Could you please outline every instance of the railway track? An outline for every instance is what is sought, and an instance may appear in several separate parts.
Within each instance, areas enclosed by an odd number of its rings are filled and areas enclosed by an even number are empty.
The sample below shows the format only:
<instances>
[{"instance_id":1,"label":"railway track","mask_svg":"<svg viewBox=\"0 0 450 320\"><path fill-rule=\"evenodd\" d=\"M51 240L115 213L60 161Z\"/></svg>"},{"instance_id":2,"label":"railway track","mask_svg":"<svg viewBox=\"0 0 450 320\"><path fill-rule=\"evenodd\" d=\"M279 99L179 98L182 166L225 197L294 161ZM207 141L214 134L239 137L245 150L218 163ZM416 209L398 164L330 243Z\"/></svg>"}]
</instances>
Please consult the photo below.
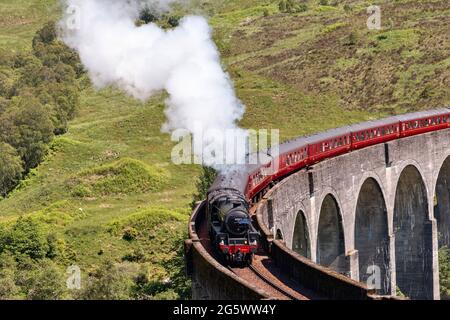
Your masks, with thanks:
<instances>
[{"instance_id":1,"label":"railway track","mask_svg":"<svg viewBox=\"0 0 450 320\"><path fill-rule=\"evenodd\" d=\"M250 265L249 268L260 278L265 282L274 288L278 291L283 295L292 300L300 300L295 295L288 292L288 290L278 287L266 276L256 268L252 265Z\"/></svg>"},{"instance_id":2,"label":"railway track","mask_svg":"<svg viewBox=\"0 0 450 320\"><path fill-rule=\"evenodd\" d=\"M240 277L254 284L258 284L258 287L269 293L271 297L280 300L296 300L292 295L286 292L283 289L275 287L277 286L267 278L253 268L251 267L240 268L227 266L228 269L239 277Z\"/></svg>"},{"instance_id":3,"label":"railway track","mask_svg":"<svg viewBox=\"0 0 450 320\"><path fill-rule=\"evenodd\" d=\"M272 298L282 300L305 300L321 298L315 295L305 288L304 288L292 283L288 280L283 278L281 274L274 265L272 261L266 254L266 253L262 251L256 254L250 267L241 268L233 267L224 264L222 265L242 279L254 285L267 292ZM206 221L202 221L197 226L196 231L203 246L210 255L218 261L220 261L212 247L209 237Z\"/></svg>"},{"instance_id":4,"label":"railway track","mask_svg":"<svg viewBox=\"0 0 450 320\"><path fill-rule=\"evenodd\" d=\"M256 256L253 263L250 266L242 268L227 266L228 269L235 274L251 283L257 284L262 289L269 293L273 298L283 300L307 300L317 297L313 297L296 285L286 283L282 281L277 273L270 266L270 264L262 263L271 259L266 256Z\"/></svg>"}]
</instances>

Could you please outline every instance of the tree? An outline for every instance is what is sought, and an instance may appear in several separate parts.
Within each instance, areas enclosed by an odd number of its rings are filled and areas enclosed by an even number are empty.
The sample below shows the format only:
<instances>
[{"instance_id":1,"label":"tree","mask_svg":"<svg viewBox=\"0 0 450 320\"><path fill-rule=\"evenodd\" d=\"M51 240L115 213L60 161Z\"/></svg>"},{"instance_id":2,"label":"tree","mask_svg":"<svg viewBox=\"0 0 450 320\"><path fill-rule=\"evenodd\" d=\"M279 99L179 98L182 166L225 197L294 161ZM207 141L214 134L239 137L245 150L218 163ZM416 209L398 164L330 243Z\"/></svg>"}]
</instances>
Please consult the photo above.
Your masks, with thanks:
<instances>
[{"instance_id":1,"label":"tree","mask_svg":"<svg viewBox=\"0 0 450 320\"><path fill-rule=\"evenodd\" d=\"M112 300L129 299L129 293L131 284L129 279L110 261L108 261L102 266L88 279L87 284L80 294L79 298L90 300Z\"/></svg>"},{"instance_id":2,"label":"tree","mask_svg":"<svg viewBox=\"0 0 450 320\"><path fill-rule=\"evenodd\" d=\"M154 10L147 6L140 12L139 19L140 20L144 22L146 24L157 21L158 19L158 17Z\"/></svg>"},{"instance_id":3,"label":"tree","mask_svg":"<svg viewBox=\"0 0 450 320\"><path fill-rule=\"evenodd\" d=\"M23 171L22 162L15 149L8 144L0 141L0 196L6 197L7 193L17 184L21 177Z\"/></svg>"},{"instance_id":4,"label":"tree","mask_svg":"<svg viewBox=\"0 0 450 320\"><path fill-rule=\"evenodd\" d=\"M10 230L3 231L3 235L0 241L0 252L9 251L16 256L22 255L30 257L32 259L39 259L44 258L47 253L48 249L47 239L40 225L30 217L19 217Z\"/></svg>"},{"instance_id":5,"label":"tree","mask_svg":"<svg viewBox=\"0 0 450 320\"><path fill-rule=\"evenodd\" d=\"M47 151L47 144L52 140L54 127L49 116L49 110L43 107L39 101L35 98L27 96L15 99L10 107L0 117L0 141L4 141L14 147L18 152L24 163L25 171L35 167L40 163Z\"/></svg>"},{"instance_id":6,"label":"tree","mask_svg":"<svg viewBox=\"0 0 450 320\"><path fill-rule=\"evenodd\" d=\"M31 300L58 300L64 298L66 291L66 285L65 276L58 266L53 261L46 259L36 262L36 268L29 273L28 287L26 288L27 294L27 298Z\"/></svg>"},{"instance_id":7,"label":"tree","mask_svg":"<svg viewBox=\"0 0 450 320\"><path fill-rule=\"evenodd\" d=\"M47 22L41 29L37 31L33 39L32 43L33 47L39 43L43 43L48 44L52 43L57 37L57 34L54 22Z\"/></svg>"},{"instance_id":8,"label":"tree","mask_svg":"<svg viewBox=\"0 0 450 320\"><path fill-rule=\"evenodd\" d=\"M209 167L202 167L202 172L200 177L196 184L197 193L193 195L193 200L190 207L194 208L197 201L200 201L205 199L209 188L213 182L217 175L217 173L213 168Z\"/></svg>"}]
</instances>

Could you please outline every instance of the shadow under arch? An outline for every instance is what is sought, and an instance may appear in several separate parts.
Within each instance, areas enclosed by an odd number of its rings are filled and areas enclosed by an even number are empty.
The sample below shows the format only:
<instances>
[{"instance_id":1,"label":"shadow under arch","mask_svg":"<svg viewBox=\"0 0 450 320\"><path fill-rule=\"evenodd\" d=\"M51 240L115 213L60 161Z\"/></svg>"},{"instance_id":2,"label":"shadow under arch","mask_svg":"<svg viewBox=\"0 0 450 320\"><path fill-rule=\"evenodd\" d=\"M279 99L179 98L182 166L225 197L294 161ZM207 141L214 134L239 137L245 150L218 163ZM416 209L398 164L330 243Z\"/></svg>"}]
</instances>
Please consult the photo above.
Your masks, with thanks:
<instances>
[{"instance_id":1,"label":"shadow under arch","mask_svg":"<svg viewBox=\"0 0 450 320\"><path fill-rule=\"evenodd\" d=\"M310 239L307 222L304 214L301 209L297 214L294 226L294 230L292 244L292 250L307 258L311 259Z\"/></svg>"},{"instance_id":2,"label":"shadow under arch","mask_svg":"<svg viewBox=\"0 0 450 320\"><path fill-rule=\"evenodd\" d=\"M355 214L355 224L354 228L355 248L358 252L359 268L359 280L365 283L370 279L375 288L379 294L390 294L391 280L389 264L389 243L388 220L386 204L382 191L377 181L373 178L367 178L364 182L360 190L358 197ZM379 276L379 279L375 279L372 275Z\"/></svg>"},{"instance_id":3,"label":"shadow under arch","mask_svg":"<svg viewBox=\"0 0 450 320\"><path fill-rule=\"evenodd\" d=\"M445 159L442 165L439 172L436 184L435 195L434 212L434 216L437 222L438 232L438 244L439 248L446 246L450 248L450 156Z\"/></svg>"},{"instance_id":4,"label":"shadow under arch","mask_svg":"<svg viewBox=\"0 0 450 320\"><path fill-rule=\"evenodd\" d=\"M323 200L320 212L317 245L317 262L322 265L331 268L340 273L348 274L349 270L349 264L345 256L345 247L344 236L341 213L336 199L330 194L327 194Z\"/></svg>"},{"instance_id":5,"label":"shadow under arch","mask_svg":"<svg viewBox=\"0 0 450 320\"><path fill-rule=\"evenodd\" d=\"M403 170L398 180L395 197L393 229L395 236L396 283L401 292L413 299L433 299L433 293L432 236L432 228L428 216L428 205L426 188L422 177L418 169L412 165L408 165Z\"/></svg>"},{"instance_id":6,"label":"shadow under arch","mask_svg":"<svg viewBox=\"0 0 450 320\"><path fill-rule=\"evenodd\" d=\"M275 238L276 240L280 240L283 241L284 239L283 240L283 235L280 229L277 229L276 231Z\"/></svg>"}]
</instances>

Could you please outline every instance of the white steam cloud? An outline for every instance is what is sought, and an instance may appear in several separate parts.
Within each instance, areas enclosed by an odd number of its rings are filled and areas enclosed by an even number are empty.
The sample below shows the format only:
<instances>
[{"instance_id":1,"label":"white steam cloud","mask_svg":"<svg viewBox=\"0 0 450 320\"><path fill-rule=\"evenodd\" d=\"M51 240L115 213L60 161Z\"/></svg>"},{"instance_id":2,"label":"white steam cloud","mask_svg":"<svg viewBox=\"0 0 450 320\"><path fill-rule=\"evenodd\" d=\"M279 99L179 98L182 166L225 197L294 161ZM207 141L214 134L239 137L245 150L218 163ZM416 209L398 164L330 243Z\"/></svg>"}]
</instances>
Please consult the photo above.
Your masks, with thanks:
<instances>
[{"instance_id":1,"label":"white steam cloud","mask_svg":"<svg viewBox=\"0 0 450 320\"><path fill-rule=\"evenodd\" d=\"M236 129L236 122L243 116L244 108L235 95L232 82L221 66L218 51L211 37L211 30L206 20L199 16L188 16L182 19L179 26L170 30L165 30L152 23L138 27L134 25L144 2L165 11L173 0L66 0L69 9L60 24L62 28L62 40L69 46L77 51L94 85L98 88L112 85L123 90L137 99L145 100L164 89L169 94L166 111L167 122L163 125L163 129L170 132L177 129L185 129L193 134L194 140L201 139L199 128L204 131L212 129L223 132L227 129Z\"/></svg>"}]
</instances>

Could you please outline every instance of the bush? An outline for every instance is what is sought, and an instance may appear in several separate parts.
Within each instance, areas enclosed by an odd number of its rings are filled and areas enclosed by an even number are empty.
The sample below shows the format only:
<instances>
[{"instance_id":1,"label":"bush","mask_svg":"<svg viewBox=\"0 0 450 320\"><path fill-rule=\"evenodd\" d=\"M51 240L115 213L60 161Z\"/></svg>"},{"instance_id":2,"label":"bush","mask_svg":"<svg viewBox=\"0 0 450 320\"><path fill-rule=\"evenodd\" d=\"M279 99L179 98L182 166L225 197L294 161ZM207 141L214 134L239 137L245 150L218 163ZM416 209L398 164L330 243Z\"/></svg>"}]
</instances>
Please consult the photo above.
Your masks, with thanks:
<instances>
[{"instance_id":1,"label":"bush","mask_svg":"<svg viewBox=\"0 0 450 320\"><path fill-rule=\"evenodd\" d=\"M32 43L33 47L34 47L39 43L51 44L57 37L57 35L56 31L55 24L54 22L47 22L41 29L37 31L36 35L34 37Z\"/></svg>"},{"instance_id":2,"label":"bush","mask_svg":"<svg viewBox=\"0 0 450 320\"><path fill-rule=\"evenodd\" d=\"M198 201L201 201L205 199L209 188L214 181L217 175L217 173L213 168L207 167L203 167L202 172L196 184L196 187L197 193L193 195L193 200L191 203L191 208L193 209Z\"/></svg>"},{"instance_id":3,"label":"bush","mask_svg":"<svg viewBox=\"0 0 450 320\"><path fill-rule=\"evenodd\" d=\"M299 3L298 1L294 0L281 0L278 5L279 9L280 12L287 13L294 13L303 12L307 11L307 5L303 3Z\"/></svg>"},{"instance_id":4,"label":"bush","mask_svg":"<svg viewBox=\"0 0 450 320\"><path fill-rule=\"evenodd\" d=\"M143 21L144 24L146 24L154 22L158 20L158 16L155 11L151 8L147 6L142 10L141 11L139 15L139 20Z\"/></svg>"},{"instance_id":5,"label":"bush","mask_svg":"<svg viewBox=\"0 0 450 320\"><path fill-rule=\"evenodd\" d=\"M142 248L138 248L134 250L133 251L126 254L122 257L122 261L137 262L141 262L145 260L146 256L144 251Z\"/></svg>"},{"instance_id":6,"label":"bush","mask_svg":"<svg viewBox=\"0 0 450 320\"><path fill-rule=\"evenodd\" d=\"M345 41L345 45L350 46L356 45L358 40L357 36L355 32L351 32L347 38L346 43Z\"/></svg>"},{"instance_id":7,"label":"bush","mask_svg":"<svg viewBox=\"0 0 450 320\"><path fill-rule=\"evenodd\" d=\"M445 300L449 300L450 298L450 249L446 247L443 247L439 249L439 271L440 287L440 291L441 299Z\"/></svg>"},{"instance_id":8,"label":"bush","mask_svg":"<svg viewBox=\"0 0 450 320\"><path fill-rule=\"evenodd\" d=\"M123 231L122 239L127 240L125 241L130 241L135 240L138 235L138 231L135 228L131 227L126 227Z\"/></svg>"},{"instance_id":9,"label":"bush","mask_svg":"<svg viewBox=\"0 0 450 320\"><path fill-rule=\"evenodd\" d=\"M168 19L168 23L170 27L177 27L179 25L180 17L176 16L170 16Z\"/></svg>"},{"instance_id":10,"label":"bush","mask_svg":"<svg viewBox=\"0 0 450 320\"><path fill-rule=\"evenodd\" d=\"M8 229L2 231L0 237L0 252L9 251L16 256L24 255L29 257L32 259L41 259L45 257L48 251L48 245L46 236L40 224L29 217L24 218L20 216L8 231Z\"/></svg>"},{"instance_id":11,"label":"bush","mask_svg":"<svg viewBox=\"0 0 450 320\"><path fill-rule=\"evenodd\" d=\"M109 261L99 268L87 279L87 283L78 296L79 299L96 300L115 300L128 299L130 298L129 293L131 284L124 274L111 262Z\"/></svg>"},{"instance_id":12,"label":"bush","mask_svg":"<svg viewBox=\"0 0 450 320\"><path fill-rule=\"evenodd\" d=\"M8 144L0 142L0 196L5 197L10 190L16 185L21 177L23 171L22 162L15 149Z\"/></svg>"},{"instance_id":13,"label":"bush","mask_svg":"<svg viewBox=\"0 0 450 320\"><path fill-rule=\"evenodd\" d=\"M13 299L17 299L20 291L20 288L16 285L15 280L15 274L17 265L14 256L9 252L5 252L0 255L0 300Z\"/></svg>"},{"instance_id":14,"label":"bush","mask_svg":"<svg viewBox=\"0 0 450 320\"><path fill-rule=\"evenodd\" d=\"M64 299L66 292L66 279L65 275L53 261L47 259L40 261L36 264L36 268L27 274L28 277L26 290L27 292L27 298L31 300L55 300Z\"/></svg>"}]
</instances>

